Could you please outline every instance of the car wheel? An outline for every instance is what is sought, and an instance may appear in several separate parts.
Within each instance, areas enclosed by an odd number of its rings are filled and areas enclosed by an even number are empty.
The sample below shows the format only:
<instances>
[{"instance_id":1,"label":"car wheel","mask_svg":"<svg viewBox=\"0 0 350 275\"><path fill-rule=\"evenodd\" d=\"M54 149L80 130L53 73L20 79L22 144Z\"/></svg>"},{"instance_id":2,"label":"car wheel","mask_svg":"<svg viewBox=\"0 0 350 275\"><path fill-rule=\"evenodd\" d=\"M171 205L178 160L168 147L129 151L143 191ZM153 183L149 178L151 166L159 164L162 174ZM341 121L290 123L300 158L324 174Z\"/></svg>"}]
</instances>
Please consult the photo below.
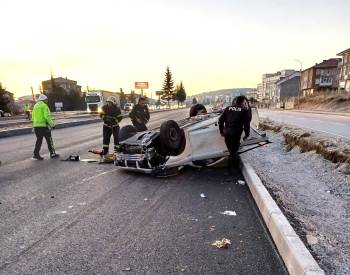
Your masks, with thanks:
<instances>
[{"instance_id":1,"label":"car wheel","mask_svg":"<svg viewBox=\"0 0 350 275\"><path fill-rule=\"evenodd\" d=\"M131 137L137 134L137 130L134 126L130 125L126 125L128 126L124 126L120 129L118 137L120 142L126 140Z\"/></svg>"},{"instance_id":2,"label":"car wheel","mask_svg":"<svg viewBox=\"0 0 350 275\"><path fill-rule=\"evenodd\" d=\"M207 111L204 105L200 104L197 104L193 105L190 109L190 111L189 116L192 117L196 116L200 113L207 113Z\"/></svg>"},{"instance_id":3,"label":"car wheel","mask_svg":"<svg viewBox=\"0 0 350 275\"><path fill-rule=\"evenodd\" d=\"M173 120L169 120L169 121L164 122L161 124L160 131L160 142L162 146L163 149L169 153L169 155L174 152L176 152L180 149L182 140L183 139L183 135L180 128L177 123Z\"/></svg>"}]
</instances>

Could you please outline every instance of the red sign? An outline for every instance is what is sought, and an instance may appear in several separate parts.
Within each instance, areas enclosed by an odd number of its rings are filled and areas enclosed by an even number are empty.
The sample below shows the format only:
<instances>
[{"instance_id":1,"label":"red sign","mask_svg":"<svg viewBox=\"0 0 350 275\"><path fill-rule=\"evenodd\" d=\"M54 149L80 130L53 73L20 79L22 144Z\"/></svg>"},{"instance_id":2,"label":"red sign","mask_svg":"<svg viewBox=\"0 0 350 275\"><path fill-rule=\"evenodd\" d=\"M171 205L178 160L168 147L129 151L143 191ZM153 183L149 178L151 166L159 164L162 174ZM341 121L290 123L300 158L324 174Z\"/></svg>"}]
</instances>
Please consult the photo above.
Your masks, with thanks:
<instances>
[{"instance_id":1,"label":"red sign","mask_svg":"<svg viewBox=\"0 0 350 275\"><path fill-rule=\"evenodd\" d=\"M148 89L149 87L149 83L147 82L135 82L135 89Z\"/></svg>"}]
</instances>

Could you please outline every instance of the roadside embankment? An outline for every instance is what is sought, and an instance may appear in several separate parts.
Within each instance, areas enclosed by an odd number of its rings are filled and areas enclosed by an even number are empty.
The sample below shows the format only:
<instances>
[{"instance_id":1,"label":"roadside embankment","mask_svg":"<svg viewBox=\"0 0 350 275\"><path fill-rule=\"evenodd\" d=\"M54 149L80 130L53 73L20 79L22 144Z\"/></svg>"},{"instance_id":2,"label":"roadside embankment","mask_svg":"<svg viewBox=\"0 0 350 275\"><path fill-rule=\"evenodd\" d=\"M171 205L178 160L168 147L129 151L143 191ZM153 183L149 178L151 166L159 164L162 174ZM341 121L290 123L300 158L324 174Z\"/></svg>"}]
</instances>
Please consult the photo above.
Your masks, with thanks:
<instances>
[{"instance_id":1,"label":"roadside embankment","mask_svg":"<svg viewBox=\"0 0 350 275\"><path fill-rule=\"evenodd\" d=\"M287 149L288 151L292 150L295 146L299 147L301 152L305 152L314 151L318 154L322 155L325 159L337 164L336 168L341 172L346 174L350 174L350 142L344 139L328 136L312 131L294 127L267 119L262 119L259 127L263 130L270 130L276 133L281 132L287 145Z\"/></svg>"},{"instance_id":2,"label":"roadside embankment","mask_svg":"<svg viewBox=\"0 0 350 275\"><path fill-rule=\"evenodd\" d=\"M296 109L320 111L337 112L341 112L350 113L350 96L343 94L333 94L331 95L317 95L305 97L300 98L299 102L296 106Z\"/></svg>"}]
</instances>

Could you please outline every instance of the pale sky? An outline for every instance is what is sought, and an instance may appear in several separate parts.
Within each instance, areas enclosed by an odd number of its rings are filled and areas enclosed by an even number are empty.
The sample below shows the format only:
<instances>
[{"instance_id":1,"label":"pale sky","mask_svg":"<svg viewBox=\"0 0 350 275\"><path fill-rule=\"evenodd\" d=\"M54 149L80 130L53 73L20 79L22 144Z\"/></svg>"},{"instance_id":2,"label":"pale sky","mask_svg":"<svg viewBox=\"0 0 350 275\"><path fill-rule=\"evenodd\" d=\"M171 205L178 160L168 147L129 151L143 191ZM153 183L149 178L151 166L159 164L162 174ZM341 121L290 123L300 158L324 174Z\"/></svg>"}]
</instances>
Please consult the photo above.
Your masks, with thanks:
<instances>
[{"instance_id":1,"label":"pale sky","mask_svg":"<svg viewBox=\"0 0 350 275\"><path fill-rule=\"evenodd\" d=\"M49 79L51 70L56 78L60 76L75 80L85 89L88 84L90 88L118 91L121 87L127 91L133 88L135 81L149 81L151 91L160 90L166 66L170 66L175 82L183 81L188 94L233 87L256 87L263 73L273 72L284 69L299 69L300 65L293 60L298 59L303 62L303 68L309 67L350 47L350 0L293 0L123 0L62 0L58 1L44 0L0 0L0 82L17 96L29 94L31 85L37 92L41 81Z\"/></svg>"}]
</instances>

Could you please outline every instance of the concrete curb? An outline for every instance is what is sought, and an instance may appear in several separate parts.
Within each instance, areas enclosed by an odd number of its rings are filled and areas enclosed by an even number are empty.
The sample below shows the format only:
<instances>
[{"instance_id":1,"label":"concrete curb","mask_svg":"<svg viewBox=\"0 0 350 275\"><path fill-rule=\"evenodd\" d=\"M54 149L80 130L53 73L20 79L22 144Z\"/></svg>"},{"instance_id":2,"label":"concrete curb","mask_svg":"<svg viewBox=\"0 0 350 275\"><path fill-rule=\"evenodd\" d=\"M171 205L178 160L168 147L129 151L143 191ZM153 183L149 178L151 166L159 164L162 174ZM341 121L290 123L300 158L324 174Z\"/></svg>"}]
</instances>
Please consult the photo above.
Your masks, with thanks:
<instances>
[{"instance_id":1,"label":"concrete curb","mask_svg":"<svg viewBox=\"0 0 350 275\"><path fill-rule=\"evenodd\" d=\"M32 127L24 127L26 128L22 128L5 131L0 131L0 138L10 137L20 135L28 134L32 133ZM87 120L68 122L56 125L55 129L59 129L77 126L90 124L94 123L101 122L101 120L100 118L96 118L96 119Z\"/></svg>"},{"instance_id":2,"label":"concrete curb","mask_svg":"<svg viewBox=\"0 0 350 275\"><path fill-rule=\"evenodd\" d=\"M292 275L324 275L325 273L319 266L292 227L265 187L252 167L242 159L242 171L252 195L268 229L277 248L287 268L288 272Z\"/></svg>"}]
</instances>

